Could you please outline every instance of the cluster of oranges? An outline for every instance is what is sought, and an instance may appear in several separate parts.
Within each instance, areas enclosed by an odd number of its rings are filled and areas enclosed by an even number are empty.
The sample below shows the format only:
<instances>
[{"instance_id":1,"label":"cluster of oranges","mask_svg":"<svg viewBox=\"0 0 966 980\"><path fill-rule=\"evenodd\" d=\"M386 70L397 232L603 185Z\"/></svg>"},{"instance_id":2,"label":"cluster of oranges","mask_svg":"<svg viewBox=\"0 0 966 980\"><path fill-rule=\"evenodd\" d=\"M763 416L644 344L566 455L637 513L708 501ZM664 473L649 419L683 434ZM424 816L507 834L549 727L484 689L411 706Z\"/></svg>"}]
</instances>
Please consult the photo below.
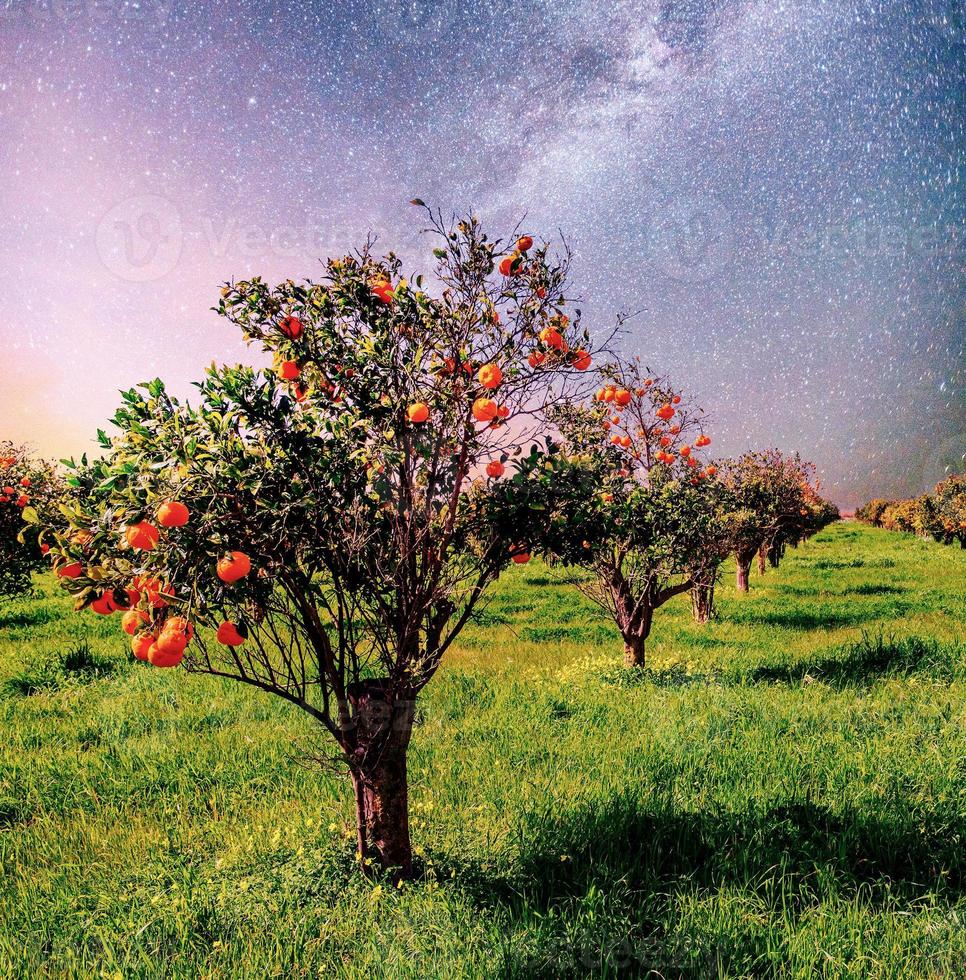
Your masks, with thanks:
<instances>
[{"instance_id":1,"label":"cluster of oranges","mask_svg":"<svg viewBox=\"0 0 966 980\"><path fill-rule=\"evenodd\" d=\"M187 647L194 635L194 626L182 616L168 616L159 624L152 626L152 614L140 607L146 604L153 611L164 609L173 595L170 585L150 576L137 575L126 588L104 592L92 602L90 608L100 616L122 611L121 628L131 636L131 649L136 658L160 667L173 667L181 663ZM156 524L143 520L125 527L124 538L131 550L152 551L160 541L159 527L176 528L185 526L191 517L188 507L180 501L168 501L161 504L156 513ZM249 574L252 568L250 557L241 551L231 551L217 561L216 574L226 584L235 583ZM224 645L237 646L245 641L245 631L235 623L223 622L216 633L216 639ZM84 570L81 562L75 561L60 566L56 573L59 577L73 579L80 577ZM90 531L75 532L71 540L76 546L85 547L94 539Z\"/></svg>"},{"instance_id":2,"label":"cluster of oranges","mask_svg":"<svg viewBox=\"0 0 966 980\"><path fill-rule=\"evenodd\" d=\"M24 508L30 503L30 496L21 491L31 487L31 480L27 477L23 477L19 482L20 490L13 486L7 485L2 487L2 493L0 493L0 503L4 503L13 502L17 507ZM11 462L7 462L8 457L3 459L4 468L11 466L16 462L16 458L9 458Z\"/></svg>"}]
</instances>

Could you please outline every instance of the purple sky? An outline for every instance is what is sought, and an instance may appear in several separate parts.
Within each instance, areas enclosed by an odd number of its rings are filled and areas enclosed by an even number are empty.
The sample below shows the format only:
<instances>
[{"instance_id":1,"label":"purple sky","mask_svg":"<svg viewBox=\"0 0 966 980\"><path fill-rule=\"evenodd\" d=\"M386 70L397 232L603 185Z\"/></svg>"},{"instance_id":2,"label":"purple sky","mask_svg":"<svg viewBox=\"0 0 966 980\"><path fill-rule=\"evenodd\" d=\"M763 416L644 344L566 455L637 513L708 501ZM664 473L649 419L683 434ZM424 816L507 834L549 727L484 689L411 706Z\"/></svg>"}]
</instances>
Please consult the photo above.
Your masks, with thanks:
<instances>
[{"instance_id":1,"label":"purple sky","mask_svg":"<svg viewBox=\"0 0 966 980\"><path fill-rule=\"evenodd\" d=\"M586 322L606 328L619 310L638 311L626 347L693 390L714 417L715 447L724 454L777 445L815 460L830 496L849 507L874 494L918 493L966 454L963 255L964 31L957 3L717 1L637 4L424 2L350 3L331 13L303 3L9 2L0 9L0 222L7 287L0 298L0 433L57 457L86 451L118 403L117 390L158 374L184 394L210 361L253 360L233 329L209 312L221 281L257 273L270 278L313 276L323 255L344 252L371 231L415 267L429 267L417 212L405 203L416 194L447 212L471 208L502 231L526 212L528 230L570 239Z\"/></svg>"}]
</instances>

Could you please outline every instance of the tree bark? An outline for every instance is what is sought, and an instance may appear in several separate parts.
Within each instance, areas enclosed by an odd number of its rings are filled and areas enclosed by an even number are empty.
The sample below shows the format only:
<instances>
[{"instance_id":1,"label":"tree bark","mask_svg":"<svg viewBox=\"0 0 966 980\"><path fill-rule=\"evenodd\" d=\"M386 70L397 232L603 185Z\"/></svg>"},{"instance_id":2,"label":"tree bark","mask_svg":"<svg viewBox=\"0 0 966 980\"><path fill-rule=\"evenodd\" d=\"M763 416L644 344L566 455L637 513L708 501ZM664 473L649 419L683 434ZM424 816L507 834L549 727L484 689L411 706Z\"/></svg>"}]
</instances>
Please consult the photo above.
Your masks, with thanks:
<instances>
[{"instance_id":1,"label":"tree bark","mask_svg":"<svg viewBox=\"0 0 966 980\"><path fill-rule=\"evenodd\" d=\"M768 544L763 544L758 551L758 573L763 576L766 572L766 562L768 551Z\"/></svg>"},{"instance_id":2,"label":"tree bark","mask_svg":"<svg viewBox=\"0 0 966 980\"><path fill-rule=\"evenodd\" d=\"M751 556L746 556L738 555L736 561L736 585L738 592L749 592L749 575L751 563Z\"/></svg>"},{"instance_id":3,"label":"tree bark","mask_svg":"<svg viewBox=\"0 0 966 980\"><path fill-rule=\"evenodd\" d=\"M383 679L372 679L350 686L349 698L355 709L356 729L355 746L351 754L350 766L356 798L357 834L360 860L369 859L386 869L395 869L397 879L412 877L413 863L409 824L407 755L411 738L414 703L410 700L399 700L387 691L387 682Z\"/></svg>"},{"instance_id":4,"label":"tree bark","mask_svg":"<svg viewBox=\"0 0 966 980\"><path fill-rule=\"evenodd\" d=\"M645 648L646 636L625 635L624 640L624 665L628 668L643 668L645 665Z\"/></svg>"},{"instance_id":5,"label":"tree bark","mask_svg":"<svg viewBox=\"0 0 966 980\"><path fill-rule=\"evenodd\" d=\"M714 584L702 584L694 583L691 590L693 620L701 624L707 623L712 617L714 613Z\"/></svg>"}]
</instances>

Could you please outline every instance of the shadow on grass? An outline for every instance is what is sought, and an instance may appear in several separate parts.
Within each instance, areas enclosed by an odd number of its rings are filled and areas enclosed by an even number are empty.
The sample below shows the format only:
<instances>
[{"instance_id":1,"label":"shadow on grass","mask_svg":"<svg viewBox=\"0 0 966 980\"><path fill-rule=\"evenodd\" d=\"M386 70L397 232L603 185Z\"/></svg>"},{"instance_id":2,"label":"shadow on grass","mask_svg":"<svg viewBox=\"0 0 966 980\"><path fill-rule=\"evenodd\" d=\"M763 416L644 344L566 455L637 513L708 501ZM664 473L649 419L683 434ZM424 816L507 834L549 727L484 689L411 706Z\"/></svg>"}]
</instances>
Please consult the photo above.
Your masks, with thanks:
<instances>
[{"instance_id":1,"label":"shadow on grass","mask_svg":"<svg viewBox=\"0 0 966 980\"><path fill-rule=\"evenodd\" d=\"M888 637L881 633L876 635L865 635L857 642L847 645L838 652L787 664L764 665L742 672L740 678L751 682L776 681L798 684L807 677L835 686L847 686L871 683L880 678L906 676L918 671L947 679L956 675L957 664L962 658L960 653L931 639L916 637Z\"/></svg>"},{"instance_id":2,"label":"shadow on grass","mask_svg":"<svg viewBox=\"0 0 966 980\"><path fill-rule=\"evenodd\" d=\"M41 607L26 609L15 609L0 613L0 629L37 626L46 624L60 618L63 614L58 610Z\"/></svg>"},{"instance_id":3,"label":"shadow on grass","mask_svg":"<svg viewBox=\"0 0 966 980\"><path fill-rule=\"evenodd\" d=\"M749 610L732 611L728 618L735 622L753 625L766 625L805 631L864 625L880 619L902 615L910 605L906 602L894 601L885 606L880 606L873 608L846 608L831 610L827 609L805 608Z\"/></svg>"},{"instance_id":4,"label":"shadow on grass","mask_svg":"<svg viewBox=\"0 0 966 980\"><path fill-rule=\"evenodd\" d=\"M7 679L3 685L3 692L12 696L28 697L36 694L58 690L73 684L86 683L110 676L117 672L121 665L119 660L95 655L85 642L60 655L46 661L32 661L21 672Z\"/></svg>"},{"instance_id":5,"label":"shadow on grass","mask_svg":"<svg viewBox=\"0 0 966 980\"><path fill-rule=\"evenodd\" d=\"M459 873L479 903L502 908L512 925L534 934L537 942L505 950L503 975L535 977L649 975L696 977L724 973L743 975L772 950L775 937L747 922L714 938L683 937L673 929L680 905L700 893L751 891L781 915L782 902L797 908L820 902L830 887L863 894L871 903L893 906L939 892L953 899L962 894L966 857L959 843L966 832L966 821L951 809L949 815L850 811L838 813L811 802L786 802L740 812L682 812L660 799L644 810L635 798L620 796L561 815L548 813L531 817L522 833L525 844L519 860L507 877L495 879L463 869Z\"/></svg>"}]
</instances>

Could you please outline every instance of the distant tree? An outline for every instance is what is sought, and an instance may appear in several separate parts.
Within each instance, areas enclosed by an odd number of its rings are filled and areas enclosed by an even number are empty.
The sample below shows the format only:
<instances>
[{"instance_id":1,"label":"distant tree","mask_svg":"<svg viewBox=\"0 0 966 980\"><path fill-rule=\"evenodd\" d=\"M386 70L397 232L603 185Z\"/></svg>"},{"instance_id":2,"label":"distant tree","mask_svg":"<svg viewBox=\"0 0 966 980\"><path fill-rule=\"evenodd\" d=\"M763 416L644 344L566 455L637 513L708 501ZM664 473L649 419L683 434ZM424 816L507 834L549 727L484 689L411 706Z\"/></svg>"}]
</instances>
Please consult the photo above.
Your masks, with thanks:
<instances>
[{"instance_id":1,"label":"distant tree","mask_svg":"<svg viewBox=\"0 0 966 980\"><path fill-rule=\"evenodd\" d=\"M714 467L707 469L698 457L711 440L704 432L704 415L666 381L648 374L638 360L609 363L600 369L603 382L591 404L567 403L552 415L559 441L542 454L535 449L524 461L520 474L493 496L494 524L508 528L523 524L522 514L534 514L526 542L546 553L552 561L589 570L593 577L578 582L578 587L613 617L624 641L626 665L644 667L646 645L656 610L670 599L692 588L692 576L701 571L704 586L711 587L716 566L707 545L719 518L715 495L704 488L714 480Z\"/></svg>"},{"instance_id":2,"label":"distant tree","mask_svg":"<svg viewBox=\"0 0 966 980\"><path fill-rule=\"evenodd\" d=\"M947 544L957 540L962 548L966 548L966 474L951 476L937 484L931 499L934 515L930 530L935 538Z\"/></svg>"},{"instance_id":3,"label":"distant tree","mask_svg":"<svg viewBox=\"0 0 966 980\"><path fill-rule=\"evenodd\" d=\"M31 589L31 573L44 567L43 552L35 527L41 519L41 515L49 516L60 491L60 478L52 464L32 454L26 447L7 441L0 441L0 598L9 598L24 594Z\"/></svg>"},{"instance_id":4,"label":"distant tree","mask_svg":"<svg viewBox=\"0 0 966 980\"><path fill-rule=\"evenodd\" d=\"M856 510L855 515L856 519L869 524L875 527L882 527L881 522L883 514L890 505L890 501L880 498L876 498Z\"/></svg>"},{"instance_id":5,"label":"distant tree","mask_svg":"<svg viewBox=\"0 0 966 980\"><path fill-rule=\"evenodd\" d=\"M736 578L738 591L748 591L750 566L757 554L761 562L778 537L798 529L807 513L806 500L813 467L803 461L797 453L787 456L774 449L763 452L751 452L721 464L722 480L731 497L733 545L737 565Z\"/></svg>"},{"instance_id":6,"label":"distant tree","mask_svg":"<svg viewBox=\"0 0 966 980\"><path fill-rule=\"evenodd\" d=\"M102 435L104 458L74 465L69 523L56 534L57 569L79 604L106 613L122 607L135 655L160 667L184 663L189 669L241 681L286 700L307 713L333 739L354 783L359 856L408 875L413 867L408 816L407 758L416 701L491 584L510 562L526 562L525 527L494 528L485 501L500 488L508 458L545 429L547 408L579 393L594 351L566 292L569 260L524 235L508 245L487 237L475 217L450 225L430 212L437 264L432 294L419 277L407 282L395 255L376 258L368 244L355 255L329 261L323 281L268 286L258 278L225 286L217 310L274 359L273 371L213 366L198 387L198 405L182 404L157 380L124 393L113 438Z\"/></svg>"}]
</instances>

